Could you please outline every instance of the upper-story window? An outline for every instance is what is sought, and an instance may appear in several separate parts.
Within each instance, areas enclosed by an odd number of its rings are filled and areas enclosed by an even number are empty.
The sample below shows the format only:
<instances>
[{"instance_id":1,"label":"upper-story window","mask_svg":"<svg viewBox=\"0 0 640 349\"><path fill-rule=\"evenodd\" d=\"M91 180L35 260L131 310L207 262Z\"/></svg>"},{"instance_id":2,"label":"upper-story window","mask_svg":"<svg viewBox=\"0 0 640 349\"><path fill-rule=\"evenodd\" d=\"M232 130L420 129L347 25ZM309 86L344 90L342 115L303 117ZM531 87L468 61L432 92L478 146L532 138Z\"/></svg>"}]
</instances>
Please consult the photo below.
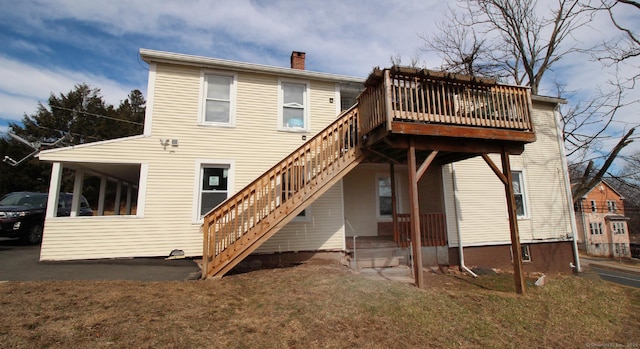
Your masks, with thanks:
<instances>
[{"instance_id":1,"label":"upper-story window","mask_svg":"<svg viewBox=\"0 0 640 349\"><path fill-rule=\"evenodd\" d=\"M613 212L613 213L617 212L617 210L616 201L612 200L607 200L607 204L608 212Z\"/></svg>"},{"instance_id":2,"label":"upper-story window","mask_svg":"<svg viewBox=\"0 0 640 349\"><path fill-rule=\"evenodd\" d=\"M591 207L591 212L597 212L597 207L596 200L592 200L590 201Z\"/></svg>"},{"instance_id":3,"label":"upper-story window","mask_svg":"<svg viewBox=\"0 0 640 349\"><path fill-rule=\"evenodd\" d=\"M278 126L280 130L303 131L307 132L309 128L308 93L309 87L307 82L280 80L280 108Z\"/></svg>"},{"instance_id":4,"label":"upper-story window","mask_svg":"<svg viewBox=\"0 0 640 349\"><path fill-rule=\"evenodd\" d=\"M236 86L236 75L232 74L216 73L202 72L203 101L200 119L200 124L206 125L235 126L235 108Z\"/></svg>"}]
</instances>

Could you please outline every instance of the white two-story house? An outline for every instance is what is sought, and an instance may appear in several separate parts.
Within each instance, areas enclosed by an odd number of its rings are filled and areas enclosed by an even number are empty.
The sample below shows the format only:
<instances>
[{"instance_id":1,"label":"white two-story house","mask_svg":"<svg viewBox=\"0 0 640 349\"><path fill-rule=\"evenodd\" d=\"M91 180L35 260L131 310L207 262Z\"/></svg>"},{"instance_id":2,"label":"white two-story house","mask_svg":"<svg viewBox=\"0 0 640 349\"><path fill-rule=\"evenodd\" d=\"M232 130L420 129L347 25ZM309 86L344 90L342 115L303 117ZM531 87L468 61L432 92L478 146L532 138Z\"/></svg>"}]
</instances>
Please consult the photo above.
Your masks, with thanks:
<instances>
[{"instance_id":1,"label":"white two-story house","mask_svg":"<svg viewBox=\"0 0 640 349\"><path fill-rule=\"evenodd\" d=\"M511 268L515 230L524 270L567 271L573 259L575 230L557 109L562 100L530 95L528 88L498 84L494 81L399 67L375 71L366 79L304 70L304 53L294 52L287 68L141 49L140 57L149 64L148 97L143 135L45 151L40 154L40 160L53 163L47 216L40 260L58 260L166 256L174 249L183 250L187 256L203 256L207 275L223 274L249 254L295 254L303 252L344 253L350 237L387 236L401 246L417 241L416 231L420 231L421 246L439 248L445 257L425 258L423 263ZM63 169L75 170L74 208L76 212L85 179L94 175L101 179L100 199L93 217L57 217L55 204ZM114 212L107 212L104 202L116 201ZM106 198L107 187L118 193L115 198Z\"/></svg>"}]
</instances>

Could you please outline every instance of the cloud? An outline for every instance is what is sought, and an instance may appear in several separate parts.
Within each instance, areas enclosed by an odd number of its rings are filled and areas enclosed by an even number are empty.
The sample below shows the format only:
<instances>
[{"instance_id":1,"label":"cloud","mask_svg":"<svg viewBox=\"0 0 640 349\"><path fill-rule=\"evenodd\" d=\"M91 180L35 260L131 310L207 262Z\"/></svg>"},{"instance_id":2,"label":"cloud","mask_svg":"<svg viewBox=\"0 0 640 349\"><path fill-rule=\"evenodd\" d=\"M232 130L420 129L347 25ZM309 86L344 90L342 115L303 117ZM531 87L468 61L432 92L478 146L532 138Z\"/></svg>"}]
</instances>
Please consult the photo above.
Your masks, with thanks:
<instances>
[{"instance_id":1,"label":"cloud","mask_svg":"<svg viewBox=\"0 0 640 349\"><path fill-rule=\"evenodd\" d=\"M82 1L70 0L26 1L13 2L0 11L0 28L10 28L9 47L22 53L33 53L18 58L10 53L0 56L0 89L1 117L19 119L23 113L33 114L39 101L45 102L50 93L67 93L75 84L84 82L101 89L106 101L113 104L126 97L131 88L143 89L146 84L146 67L139 66L135 59L139 47L287 67L290 51L306 51L307 69L325 72L365 77L374 66L388 66L392 55L399 55L407 63L419 53L420 63L426 61L428 68L436 68L442 63L437 56L420 51L424 43L417 35L435 33L435 25L445 19L448 2L416 0L384 0L360 1L328 0L320 2L279 0L248 0L222 1L194 0L172 1L142 0ZM589 61L586 54L573 54L559 62L548 72L541 93L555 95L553 80L557 79L585 100L592 98L599 85L603 87L611 76L598 62ZM606 14L599 14L569 37L563 48L575 45L587 50L604 41L612 42L622 34L612 26ZM640 23L630 11L619 13L623 22L640 31ZM618 115L621 121L637 124L637 115L625 109ZM624 66L623 75L630 76L636 69ZM547 15L552 4L543 3L540 7ZM627 123L611 129L619 133Z\"/></svg>"},{"instance_id":2,"label":"cloud","mask_svg":"<svg viewBox=\"0 0 640 349\"><path fill-rule=\"evenodd\" d=\"M100 88L103 97L106 102L117 106L120 100L125 99L134 87L124 85L100 75L88 72L74 71L57 67L43 67L24 63L11 58L0 56L0 80L0 103L3 107L0 116L7 119L20 120L25 113L29 115L37 111L38 101L46 105L51 93L57 94L70 92L76 84L85 83L94 88Z\"/></svg>"},{"instance_id":3,"label":"cloud","mask_svg":"<svg viewBox=\"0 0 640 349\"><path fill-rule=\"evenodd\" d=\"M75 46L106 52L111 48L102 41L94 39L97 32L116 38L144 37L151 40L139 40L141 46L157 49L183 51L223 58L277 65L287 62L289 53L293 50L307 51L310 68L322 71L361 76L368 74L373 66L388 65L390 55L400 54L408 59L422 43L416 34L430 31L446 9L446 4L421 1L377 1L362 3L333 0L316 3L297 1L253 1L243 0L230 2L192 1L171 2L139 1L80 2L67 0L53 0L41 3L23 2L6 10L5 18L19 18L13 22L17 28L26 22L31 33L47 36L49 40L70 43ZM84 30L75 30L76 23L82 23Z\"/></svg>"}]
</instances>

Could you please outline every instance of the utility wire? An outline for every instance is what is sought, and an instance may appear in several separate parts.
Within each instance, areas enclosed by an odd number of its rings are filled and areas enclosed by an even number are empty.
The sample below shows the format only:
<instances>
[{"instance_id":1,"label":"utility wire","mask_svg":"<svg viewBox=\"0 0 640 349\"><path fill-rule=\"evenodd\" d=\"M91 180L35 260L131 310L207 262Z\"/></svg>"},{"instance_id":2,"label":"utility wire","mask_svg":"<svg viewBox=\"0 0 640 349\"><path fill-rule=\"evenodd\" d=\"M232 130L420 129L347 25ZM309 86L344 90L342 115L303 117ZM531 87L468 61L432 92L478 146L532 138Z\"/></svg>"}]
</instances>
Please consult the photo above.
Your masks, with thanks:
<instances>
[{"instance_id":1,"label":"utility wire","mask_svg":"<svg viewBox=\"0 0 640 349\"><path fill-rule=\"evenodd\" d=\"M145 124L128 120L120 119L107 116L77 110L56 106L50 105L51 108L73 112L103 118L111 120L124 122L136 125L142 126Z\"/></svg>"},{"instance_id":2,"label":"utility wire","mask_svg":"<svg viewBox=\"0 0 640 349\"><path fill-rule=\"evenodd\" d=\"M81 134L68 131L58 130L60 129L55 129L39 125L35 125L39 128L48 130L53 131L60 132L64 134L68 134L76 136L78 136L86 138L92 138L97 140L100 141L104 140L104 139L97 137L93 136L89 136Z\"/></svg>"}]
</instances>

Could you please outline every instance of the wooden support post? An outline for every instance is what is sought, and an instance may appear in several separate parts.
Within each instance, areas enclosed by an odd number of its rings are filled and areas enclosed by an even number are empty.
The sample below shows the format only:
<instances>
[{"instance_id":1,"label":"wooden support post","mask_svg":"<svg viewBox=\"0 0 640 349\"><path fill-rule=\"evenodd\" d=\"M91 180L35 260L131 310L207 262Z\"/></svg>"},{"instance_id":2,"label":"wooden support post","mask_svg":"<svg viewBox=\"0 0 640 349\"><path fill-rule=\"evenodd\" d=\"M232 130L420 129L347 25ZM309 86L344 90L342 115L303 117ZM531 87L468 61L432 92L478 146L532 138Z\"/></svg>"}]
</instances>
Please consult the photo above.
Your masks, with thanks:
<instances>
[{"instance_id":1,"label":"wooden support post","mask_svg":"<svg viewBox=\"0 0 640 349\"><path fill-rule=\"evenodd\" d=\"M399 232L397 230L397 204L396 195L397 195L395 187L395 168L394 163L390 163L390 176L391 194L392 216L392 226L394 241L400 246L399 236Z\"/></svg>"},{"instance_id":2,"label":"wooden support post","mask_svg":"<svg viewBox=\"0 0 640 349\"><path fill-rule=\"evenodd\" d=\"M525 284L522 266L522 254L519 236L516 211L516 205L513 186L512 172L510 166L509 154L505 147L501 153L503 173L506 178L505 188L511 237L512 255L514 270L514 279L516 291L517 294L525 294Z\"/></svg>"},{"instance_id":3,"label":"wooden support post","mask_svg":"<svg viewBox=\"0 0 640 349\"><path fill-rule=\"evenodd\" d=\"M75 176L71 208L70 216L73 217L79 216L81 200L85 171L79 169L75 171Z\"/></svg>"},{"instance_id":4,"label":"wooden support post","mask_svg":"<svg viewBox=\"0 0 640 349\"><path fill-rule=\"evenodd\" d=\"M106 176L101 176L100 188L99 189L98 210L98 216L103 216L104 214L104 209L106 197L106 190L107 182L108 180Z\"/></svg>"},{"instance_id":5,"label":"wooden support post","mask_svg":"<svg viewBox=\"0 0 640 349\"><path fill-rule=\"evenodd\" d=\"M120 215L121 196L122 188L122 181L118 179L116 189L116 193L114 205L114 215Z\"/></svg>"},{"instance_id":6,"label":"wooden support post","mask_svg":"<svg viewBox=\"0 0 640 349\"><path fill-rule=\"evenodd\" d=\"M408 165L409 187L410 205L411 209L410 213L411 229L411 235L413 254L413 259L415 283L418 288L424 288L424 279L422 271L422 246L420 230L419 213L418 182L416 160L416 154L414 140L411 138L408 153Z\"/></svg>"}]
</instances>

